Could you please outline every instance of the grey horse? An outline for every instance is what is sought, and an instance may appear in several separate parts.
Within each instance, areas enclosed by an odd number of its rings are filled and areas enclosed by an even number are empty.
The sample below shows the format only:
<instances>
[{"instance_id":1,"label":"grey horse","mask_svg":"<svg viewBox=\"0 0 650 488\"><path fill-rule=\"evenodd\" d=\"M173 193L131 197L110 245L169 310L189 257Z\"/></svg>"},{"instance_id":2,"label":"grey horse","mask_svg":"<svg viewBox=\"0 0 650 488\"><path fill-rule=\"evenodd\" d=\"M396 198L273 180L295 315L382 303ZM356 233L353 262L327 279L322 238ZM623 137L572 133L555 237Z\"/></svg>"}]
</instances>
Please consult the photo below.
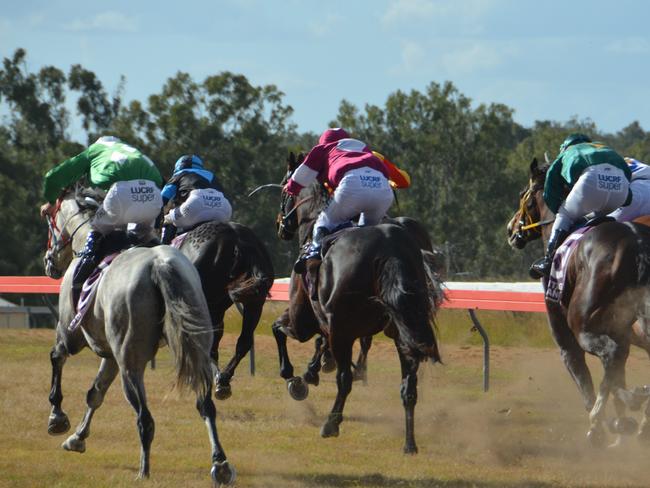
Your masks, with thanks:
<instances>
[{"instance_id":1,"label":"grey horse","mask_svg":"<svg viewBox=\"0 0 650 488\"><path fill-rule=\"evenodd\" d=\"M197 271L188 259L177 250L167 246L151 248L133 248L121 253L105 271L92 304L78 328L70 330L69 325L75 314L72 298L71 283L76 261L74 254L83 246L94 209L80 205L73 192L69 192L57 202L57 214L49 220L50 237L44 261L47 274L55 279L63 275L59 300L59 319L56 332L56 342L51 352L52 380L50 399L52 408L47 429L51 435L62 434L70 429L69 419L62 408L61 374L66 358L88 346L102 358L98 373L87 394L87 410L76 430L62 445L65 450L84 452L94 412L101 406L106 393L116 376L120 374L125 395L137 414L137 422L141 443L141 458L138 478L148 478L150 470L150 450L154 435L154 421L147 407L143 379L146 365L153 359L160 344L169 344L176 371L176 386L193 390L197 396L197 408L207 427L212 449L211 477L216 486L234 483L235 470L228 462L217 435L216 410L211 397L212 384L210 354L213 333L208 310Z\"/></svg>"}]
</instances>

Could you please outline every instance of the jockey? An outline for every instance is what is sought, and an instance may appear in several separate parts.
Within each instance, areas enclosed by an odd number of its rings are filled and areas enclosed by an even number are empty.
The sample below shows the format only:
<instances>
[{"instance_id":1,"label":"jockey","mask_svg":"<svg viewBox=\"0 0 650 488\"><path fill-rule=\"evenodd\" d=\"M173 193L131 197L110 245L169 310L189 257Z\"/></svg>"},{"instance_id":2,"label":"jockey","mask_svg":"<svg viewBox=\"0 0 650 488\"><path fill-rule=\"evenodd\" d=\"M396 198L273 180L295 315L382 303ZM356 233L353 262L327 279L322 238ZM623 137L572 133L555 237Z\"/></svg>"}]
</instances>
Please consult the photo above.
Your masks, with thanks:
<instances>
[{"instance_id":1,"label":"jockey","mask_svg":"<svg viewBox=\"0 0 650 488\"><path fill-rule=\"evenodd\" d=\"M299 195L302 188L317 180L326 184L333 192L329 203L319 214L314 224L311 244L308 250L296 263L294 270L299 273L303 272L305 261L319 256L323 237L342 224L349 222L351 218L360 214L359 226L379 224L393 202L394 196L388 180L389 170L382 160L375 156L365 143L350 137L343 128L327 129L320 137L319 143L311 150L302 163L294 172L283 189L293 196Z\"/></svg>"},{"instance_id":2,"label":"jockey","mask_svg":"<svg viewBox=\"0 0 650 488\"><path fill-rule=\"evenodd\" d=\"M630 190L632 193L632 202L627 206L621 207L608 215L620 222L628 222L645 215L650 215L650 166L633 158L625 157L624 159L630 168L632 175L630 186Z\"/></svg>"},{"instance_id":3,"label":"jockey","mask_svg":"<svg viewBox=\"0 0 650 488\"><path fill-rule=\"evenodd\" d=\"M629 186L632 172L623 158L612 149L601 143L593 142L584 134L575 133L568 136L562 144L557 158L550 166L546 175L543 197L549 209L556 214L544 258L537 261L530 268L530 277L539 278L549 274L554 254L556 250L573 229L574 223L579 219L589 215L603 216L619 207L629 204L631 197Z\"/></svg>"},{"instance_id":4,"label":"jockey","mask_svg":"<svg viewBox=\"0 0 650 488\"><path fill-rule=\"evenodd\" d=\"M135 234L142 240L152 235L154 223L162 207L160 188L162 184L162 177L152 160L138 150L115 137L103 136L81 153L61 163L49 171L44 177L43 192L46 203L41 206L40 211L42 218L46 215L53 217L56 212L55 202L62 191L86 175L91 185L107 192L102 204L89 222L90 230L73 278L73 293L76 301L82 285L97 264L99 246L103 236L115 230L125 229L129 223L136 224Z\"/></svg>"},{"instance_id":5,"label":"jockey","mask_svg":"<svg viewBox=\"0 0 650 488\"><path fill-rule=\"evenodd\" d=\"M232 213L231 205L225 196L214 174L204 168L204 163L198 155L183 155L177 160L172 177L162 190L163 205L167 205L170 200L175 206L165 216L161 240L163 244L169 244L178 230L185 231L198 224L209 221L226 222L230 220Z\"/></svg>"}]
</instances>

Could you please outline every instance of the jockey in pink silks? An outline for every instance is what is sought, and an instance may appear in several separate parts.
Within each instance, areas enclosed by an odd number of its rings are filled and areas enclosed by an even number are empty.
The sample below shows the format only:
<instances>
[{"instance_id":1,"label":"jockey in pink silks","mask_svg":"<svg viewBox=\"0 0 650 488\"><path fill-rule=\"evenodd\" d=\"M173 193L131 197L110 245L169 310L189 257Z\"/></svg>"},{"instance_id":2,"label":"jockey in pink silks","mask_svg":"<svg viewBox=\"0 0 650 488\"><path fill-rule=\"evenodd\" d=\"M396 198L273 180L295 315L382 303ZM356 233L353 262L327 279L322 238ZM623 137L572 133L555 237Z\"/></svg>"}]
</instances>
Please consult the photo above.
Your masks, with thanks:
<instances>
[{"instance_id":1,"label":"jockey in pink silks","mask_svg":"<svg viewBox=\"0 0 650 488\"><path fill-rule=\"evenodd\" d=\"M326 184L333 193L327 206L320 212L313 227L312 242L308 252L300 258L295 268L298 273L304 271L304 261L320 255L322 238L341 225L348 223L353 217L360 215L359 226L379 224L392 204L394 197L389 181L389 169L371 150L364 142L351 138L343 128L327 129L321 136L318 145L314 146L303 162L292 174L285 187L285 191L292 195L297 196L303 188L316 180Z\"/></svg>"}]
</instances>

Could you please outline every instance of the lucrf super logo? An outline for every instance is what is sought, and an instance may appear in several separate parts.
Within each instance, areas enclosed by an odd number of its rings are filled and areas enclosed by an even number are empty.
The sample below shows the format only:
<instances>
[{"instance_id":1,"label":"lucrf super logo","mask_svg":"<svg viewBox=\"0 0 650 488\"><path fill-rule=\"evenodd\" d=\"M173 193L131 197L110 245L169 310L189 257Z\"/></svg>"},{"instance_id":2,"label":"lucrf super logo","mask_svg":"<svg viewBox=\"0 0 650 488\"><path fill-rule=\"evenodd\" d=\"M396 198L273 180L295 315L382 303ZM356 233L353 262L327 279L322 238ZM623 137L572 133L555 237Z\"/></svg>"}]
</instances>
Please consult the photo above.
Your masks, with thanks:
<instances>
[{"instance_id":1,"label":"lucrf super logo","mask_svg":"<svg viewBox=\"0 0 650 488\"><path fill-rule=\"evenodd\" d=\"M361 175L360 178L362 187L367 188L380 188L381 186L381 179L377 176Z\"/></svg>"},{"instance_id":2,"label":"lucrf super logo","mask_svg":"<svg viewBox=\"0 0 650 488\"><path fill-rule=\"evenodd\" d=\"M206 207L212 208L216 208L221 207L222 203L222 197L217 195L212 195L202 194L201 197L202 197L203 205Z\"/></svg>"},{"instance_id":3,"label":"lucrf super logo","mask_svg":"<svg viewBox=\"0 0 650 488\"><path fill-rule=\"evenodd\" d=\"M141 185L130 187L131 197L131 201L141 203L152 201L155 199L154 189L152 186L139 184Z\"/></svg>"},{"instance_id":4,"label":"lucrf super logo","mask_svg":"<svg viewBox=\"0 0 650 488\"><path fill-rule=\"evenodd\" d=\"M598 188L601 189L615 191L621 191L621 185L622 177L610 175L598 174Z\"/></svg>"}]
</instances>

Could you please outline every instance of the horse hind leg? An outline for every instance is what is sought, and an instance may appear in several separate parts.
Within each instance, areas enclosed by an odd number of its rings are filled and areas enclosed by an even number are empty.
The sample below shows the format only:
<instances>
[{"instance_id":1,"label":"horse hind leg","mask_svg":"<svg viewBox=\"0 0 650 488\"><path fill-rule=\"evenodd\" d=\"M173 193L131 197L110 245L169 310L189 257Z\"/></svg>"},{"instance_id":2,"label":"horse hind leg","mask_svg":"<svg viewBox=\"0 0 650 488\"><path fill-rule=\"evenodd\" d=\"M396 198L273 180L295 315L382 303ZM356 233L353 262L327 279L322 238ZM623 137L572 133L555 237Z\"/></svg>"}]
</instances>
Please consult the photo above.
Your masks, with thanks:
<instances>
[{"instance_id":1,"label":"horse hind leg","mask_svg":"<svg viewBox=\"0 0 650 488\"><path fill-rule=\"evenodd\" d=\"M90 425L95 412L102 404L106 393L117 375L119 368L114 359L103 358L101 362L98 373L91 387L88 391L86 396L87 408L84 417L73 435L69 436L62 446L65 450L78 452L82 453L85 452L85 440L90 434Z\"/></svg>"},{"instance_id":2,"label":"horse hind leg","mask_svg":"<svg viewBox=\"0 0 650 488\"><path fill-rule=\"evenodd\" d=\"M397 340L395 342L399 357L402 377L402 382L400 390L400 394L405 412L405 444L403 450L405 454L416 454L418 450L415 440L414 427L414 413L417 400L417 373L419 366L419 362L406 356L403 352Z\"/></svg>"},{"instance_id":3,"label":"horse hind leg","mask_svg":"<svg viewBox=\"0 0 650 488\"><path fill-rule=\"evenodd\" d=\"M240 362L250 351L253 345L254 339L254 332L260 320L264 304L264 300L260 301L254 301L243 305L242 316L242 330L236 344L235 353L225 368L219 372L216 383L216 390L215 395L217 399L224 400L230 397L232 393L230 383L236 369Z\"/></svg>"},{"instance_id":4,"label":"horse hind leg","mask_svg":"<svg viewBox=\"0 0 650 488\"><path fill-rule=\"evenodd\" d=\"M140 470L137 478L140 479L148 478L150 473L150 451L155 431L155 424L146 403L146 398L143 380L144 374L142 369L137 371L127 371L122 373L122 380L124 392L127 399L137 414L137 423L141 444Z\"/></svg>"},{"instance_id":5,"label":"horse hind leg","mask_svg":"<svg viewBox=\"0 0 650 488\"><path fill-rule=\"evenodd\" d=\"M212 453L212 461L211 476L215 485L218 486L232 484L236 478L236 472L233 466L231 466L227 460L225 452L219 441L216 423L216 409L214 403L210 397L211 385L209 381L205 388L205 393L198 393L196 406L199 413L206 424L211 445Z\"/></svg>"}]
</instances>

